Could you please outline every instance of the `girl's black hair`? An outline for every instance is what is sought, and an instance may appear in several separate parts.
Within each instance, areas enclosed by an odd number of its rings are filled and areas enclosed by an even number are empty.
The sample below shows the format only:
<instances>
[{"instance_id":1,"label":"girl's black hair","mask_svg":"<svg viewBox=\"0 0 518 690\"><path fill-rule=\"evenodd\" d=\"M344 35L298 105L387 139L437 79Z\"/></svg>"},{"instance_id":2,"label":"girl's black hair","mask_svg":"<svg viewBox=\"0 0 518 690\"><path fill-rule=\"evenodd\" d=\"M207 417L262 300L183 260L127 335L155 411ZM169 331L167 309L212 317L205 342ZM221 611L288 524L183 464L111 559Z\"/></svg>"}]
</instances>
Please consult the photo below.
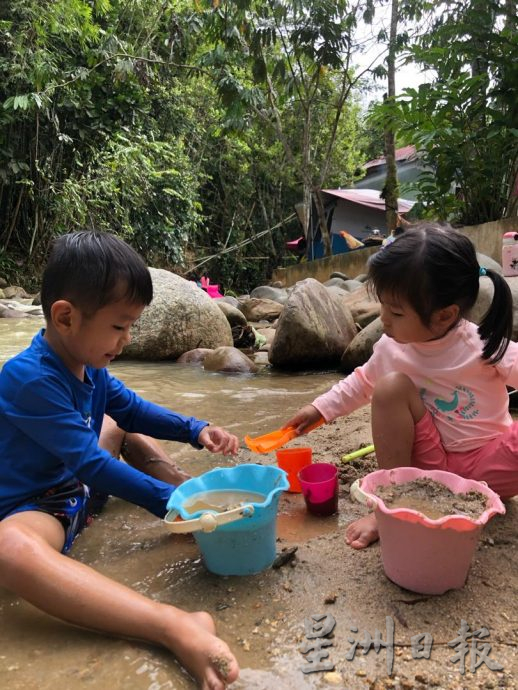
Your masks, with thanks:
<instances>
[{"instance_id":1,"label":"girl's black hair","mask_svg":"<svg viewBox=\"0 0 518 690\"><path fill-rule=\"evenodd\" d=\"M474 246L469 238L447 225L428 223L419 223L408 229L392 243L371 257L368 267L368 282L378 297L383 293L405 300L416 312L425 326L429 326L434 311L455 304L460 308L460 317L466 317L476 301L478 295L480 270ZM478 327L478 332L484 343L482 357L494 364L503 358L512 334L513 316L511 291L505 279L497 272L487 269L485 273L492 281L494 288L493 301Z\"/></svg>"},{"instance_id":2,"label":"girl's black hair","mask_svg":"<svg viewBox=\"0 0 518 690\"><path fill-rule=\"evenodd\" d=\"M52 304L61 299L68 300L89 317L102 307L125 298L132 303L147 305L151 302L153 295L151 276L145 263L136 251L122 240L111 233L92 231L81 231L63 235L55 240L43 275L41 290L41 302L45 317L49 321Z\"/></svg>"}]
</instances>

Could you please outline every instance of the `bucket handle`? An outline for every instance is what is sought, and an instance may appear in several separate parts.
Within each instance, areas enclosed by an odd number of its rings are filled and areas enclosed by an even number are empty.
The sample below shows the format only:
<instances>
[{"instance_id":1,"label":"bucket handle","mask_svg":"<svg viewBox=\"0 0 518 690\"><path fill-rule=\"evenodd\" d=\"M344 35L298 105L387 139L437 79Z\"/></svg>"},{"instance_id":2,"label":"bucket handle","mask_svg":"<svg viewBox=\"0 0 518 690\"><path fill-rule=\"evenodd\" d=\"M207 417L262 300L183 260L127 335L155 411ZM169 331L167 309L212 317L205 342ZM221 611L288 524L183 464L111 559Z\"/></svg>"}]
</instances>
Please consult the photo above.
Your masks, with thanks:
<instances>
[{"instance_id":1,"label":"bucket handle","mask_svg":"<svg viewBox=\"0 0 518 690\"><path fill-rule=\"evenodd\" d=\"M233 522L243 518L250 517L254 514L254 506L250 503L231 510L215 514L211 512L204 512L200 517L190 520L175 522L179 514L178 510L172 509L166 514L164 521L172 532L177 533L187 533L197 531L212 532L219 526Z\"/></svg>"},{"instance_id":2,"label":"bucket handle","mask_svg":"<svg viewBox=\"0 0 518 690\"><path fill-rule=\"evenodd\" d=\"M361 503L371 510L375 508L376 504L371 497L366 494L360 487L360 483L361 479L359 478L353 482L350 488L350 493L353 499L360 503Z\"/></svg>"}]
</instances>

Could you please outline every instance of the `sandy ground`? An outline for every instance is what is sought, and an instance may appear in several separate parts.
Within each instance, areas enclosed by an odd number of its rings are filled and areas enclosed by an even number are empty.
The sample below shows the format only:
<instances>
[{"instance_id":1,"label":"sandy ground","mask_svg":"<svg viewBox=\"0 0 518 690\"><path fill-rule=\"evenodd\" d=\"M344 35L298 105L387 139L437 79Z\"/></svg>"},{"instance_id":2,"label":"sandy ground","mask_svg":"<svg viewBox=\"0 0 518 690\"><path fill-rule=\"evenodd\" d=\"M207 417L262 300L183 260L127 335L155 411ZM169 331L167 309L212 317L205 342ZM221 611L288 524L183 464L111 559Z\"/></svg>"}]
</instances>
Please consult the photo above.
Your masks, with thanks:
<instances>
[{"instance_id":1,"label":"sandy ground","mask_svg":"<svg viewBox=\"0 0 518 690\"><path fill-rule=\"evenodd\" d=\"M280 519L281 547L297 542L296 565L281 568L282 605L289 628L304 642L305 632L302 619L317 614L331 614L336 621L332 646L328 648L329 658L335 665L335 673L316 672L290 687L303 688L310 678L321 677L317 685L345 688L405 688L518 688L518 571L518 498L508 502L506 515L494 517L483 532L464 588L438 596L427 596L404 590L387 579L383 571L379 544L357 552L344 543L344 526L366 510L351 500L348 487L355 478L377 468L374 455L345 466L342 470L338 518L312 518L310 524L320 523L326 532L299 541L296 534L283 533L281 513ZM317 430L311 436L314 458L322 460L335 459L370 442L369 411L365 409L332 424L333 433L329 433L329 427ZM374 640L377 629L384 643L387 639L387 616L394 622L394 662L391 676L387 671L387 649L383 647L363 653L360 645L352 659L345 658L354 643L364 640L366 631ZM486 627L488 635L483 638L471 638L467 643L464 674L452 659L461 649L447 644L459 636L462 619L475 631ZM428 632L433 638L430 658L418 658L418 648L412 649L411 637ZM481 659L474 654L487 642L491 648L477 669L473 666ZM496 662L504 668L500 671L490 670L484 659ZM299 668L307 663L299 651ZM249 685L245 683L242 688L271 686Z\"/></svg>"},{"instance_id":2,"label":"sandy ground","mask_svg":"<svg viewBox=\"0 0 518 690\"><path fill-rule=\"evenodd\" d=\"M366 509L350 499L348 487L353 479L376 468L374 456L349 464L341 470L339 515L321 519L307 514L301 494L283 494L279 504L277 552L297 547L294 558L284 565L250 577L219 577L206 572L192 536L171 536L156 519L140 509L112 498L104 514L78 539L73 556L153 597L189 609L206 609L215 617L219 633L235 651L243 672L231 690L305 690L336 687L342 690L405 690L518 687L518 498L508 503L506 515L494 518L482 534L465 587L439 596L427 596L405 591L385 578L378 543L358 553L344 543L344 527ZM68 690L71 685L98 690L194 690L194 684L166 652L135 641L117 640L69 627L38 612L8 594L2 598L2 629L0 633L0 687L9 690ZM342 455L371 441L368 408L310 434L314 460L337 462ZM317 623L313 617L324 616L320 624L336 623L327 650L334 670L304 674L301 669L310 663L300 650ZM454 660L460 649L447 644L458 637L463 619L473 632L487 629L487 636L467 641L464 674ZM434 639L429 658L417 658L422 647L412 647L412 637L427 634ZM355 642L363 642L368 634L382 645L365 653L359 645L353 658L350 651ZM387 646L387 622L394 622L393 667L389 668L391 645ZM240 450L239 462L258 461L246 450ZM291 445L308 445L309 437L293 441ZM503 670L491 670L487 663L497 662ZM273 456L262 456L264 463L273 462ZM473 661L482 663L475 671Z\"/></svg>"}]
</instances>

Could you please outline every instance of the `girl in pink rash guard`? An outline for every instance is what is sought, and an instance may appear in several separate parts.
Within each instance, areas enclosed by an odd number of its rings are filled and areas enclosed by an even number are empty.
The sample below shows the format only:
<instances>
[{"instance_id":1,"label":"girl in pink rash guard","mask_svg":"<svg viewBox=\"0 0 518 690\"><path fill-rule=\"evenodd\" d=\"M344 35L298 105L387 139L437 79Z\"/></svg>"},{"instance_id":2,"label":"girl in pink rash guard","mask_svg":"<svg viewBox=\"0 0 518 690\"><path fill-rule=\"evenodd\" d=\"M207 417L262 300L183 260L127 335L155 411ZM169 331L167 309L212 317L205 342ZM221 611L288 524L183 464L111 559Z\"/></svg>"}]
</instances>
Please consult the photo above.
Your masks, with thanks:
<instances>
[{"instance_id":1,"label":"girl in pink rash guard","mask_svg":"<svg viewBox=\"0 0 518 690\"><path fill-rule=\"evenodd\" d=\"M518 387L518 343L512 342L512 296L508 284L498 272L479 266L474 246L468 238L445 225L422 223L410 228L394 242L372 257L368 268L369 284L381 303L381 318L384 332L368 361L311 403L301 408L284 426L295 426L300 435L321 416L329 422L371 402L373 439L379 466L385 469L410 465L425 469L440 469L485 482L504 499L518 494L518 425L509 414L507 386ZM364 548L378 538L375 515L371 513L350 524L346 531L346 542L354 548ZM494 286L493 299L479 326L467 320L478 295L480 276L487 276Z\"/></svg>"}]
</instances>

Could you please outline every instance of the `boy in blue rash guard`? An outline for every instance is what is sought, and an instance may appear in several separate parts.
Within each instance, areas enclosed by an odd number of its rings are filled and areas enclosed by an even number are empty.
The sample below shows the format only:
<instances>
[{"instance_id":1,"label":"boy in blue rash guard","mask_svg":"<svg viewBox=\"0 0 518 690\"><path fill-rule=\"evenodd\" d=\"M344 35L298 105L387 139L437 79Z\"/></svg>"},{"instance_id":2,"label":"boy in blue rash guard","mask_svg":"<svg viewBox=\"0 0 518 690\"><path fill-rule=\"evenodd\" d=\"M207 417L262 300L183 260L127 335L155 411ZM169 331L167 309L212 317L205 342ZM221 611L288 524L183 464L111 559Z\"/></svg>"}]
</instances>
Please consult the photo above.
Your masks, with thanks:
<instances>
[{"instance_id":1,"label":"boy in blue rash guard","mask_svg":"<svg viewBox=\"0 0 518 690\"><path fill-rule=\"evenodd\" d=\"M167 647L194 677L202 690L222 690L238 676L238 663L226 644L215 635L214 623L208 612L189 613L147 598L64 555L89 517L92 492L117 495L163 518L173 487L187 477L173 465L153 437L181 441L226 455L237 453L238 439L221 428L170 411L139 397L104 369L129 341L130 329L152 297L151 277L142 259L125 242L108 233L80 232L62 236L56 241L43 276L41 295L47 328L37 334L29 348L5 364L0 375L0 584L52 615L75 624L119 636L137 638ZM117 459L121 451L128 464Z\"/></svg>"}]
</instances>

